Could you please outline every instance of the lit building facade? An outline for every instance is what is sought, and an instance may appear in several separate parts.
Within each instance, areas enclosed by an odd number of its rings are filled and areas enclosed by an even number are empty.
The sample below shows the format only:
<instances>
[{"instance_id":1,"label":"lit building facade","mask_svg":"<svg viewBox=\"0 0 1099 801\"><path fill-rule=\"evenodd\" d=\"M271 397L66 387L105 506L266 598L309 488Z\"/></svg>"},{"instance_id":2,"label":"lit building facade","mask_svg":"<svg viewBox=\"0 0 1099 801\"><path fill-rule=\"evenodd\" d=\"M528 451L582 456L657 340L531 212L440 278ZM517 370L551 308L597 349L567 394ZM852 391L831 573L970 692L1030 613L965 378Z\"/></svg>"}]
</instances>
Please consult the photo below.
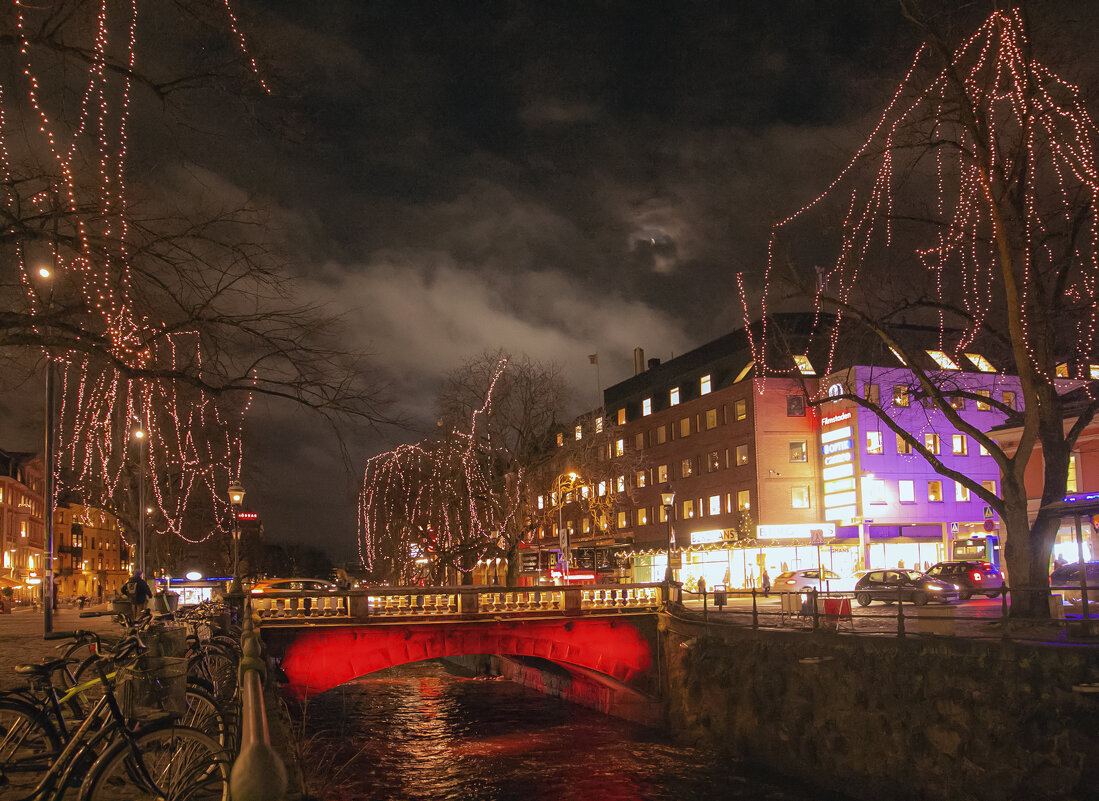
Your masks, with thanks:
<instances>
[{"instance_id":1,"label":"lit building facade","mask_svg":"<svg viewBox=\"0 0 1099 801\"><path fill-rule=\"evenodd\" d=\"M2 551L2 576L20 583L13 588L13 600L26 604L38 597L44 572L43 473L41 460L33 454L0 451L0 547Z\"/></svg>"},{"instance_id":2,"label":"lit building facade","mask_svg":"<svg viewBox=\"0 0 1099 801\"><path fill-rule=\"evenodd\" d=\"M989 506L963 484L941 475L874 411L847 399L839 399L821 404L819 441L824 520L837 526L838 543L857 543L858 564L868 567L922 568L952 557L952 544L960 540L996 537L1000 523ZM860 365L829 375L821 382L827 395L852 394L866 399L880 408L898 427L914 436L947 468L953 469L999 495L999 468L987 450L970 436L957 430L941 409L919 400L916 380L909 368ZM984 433L1003 423L1007 415L1000 406L1021 410L1022 397L1017 377L995 373L987 361L973 353L975 365L985 365L989 370L937 372L936 383L948 392L965 392L969 397L953 396L950 403L960 418Z\"/></svg>"},{"instance_id":3,"label":"lit building facade","mask_svg":"<svg viewBox=\"0 0 1099 801\"><path fill-rule=\"evenodd\" d=\"M130 572L130 550L123 539L118 522L113 515L103 510L76 504L60 504L55 513L55 537L57 556L55 580L59 587L59 596L64 599L81 597L98 599L102 587L104 598L109 599L125 582Z\"/></svg>"}]
</instances>

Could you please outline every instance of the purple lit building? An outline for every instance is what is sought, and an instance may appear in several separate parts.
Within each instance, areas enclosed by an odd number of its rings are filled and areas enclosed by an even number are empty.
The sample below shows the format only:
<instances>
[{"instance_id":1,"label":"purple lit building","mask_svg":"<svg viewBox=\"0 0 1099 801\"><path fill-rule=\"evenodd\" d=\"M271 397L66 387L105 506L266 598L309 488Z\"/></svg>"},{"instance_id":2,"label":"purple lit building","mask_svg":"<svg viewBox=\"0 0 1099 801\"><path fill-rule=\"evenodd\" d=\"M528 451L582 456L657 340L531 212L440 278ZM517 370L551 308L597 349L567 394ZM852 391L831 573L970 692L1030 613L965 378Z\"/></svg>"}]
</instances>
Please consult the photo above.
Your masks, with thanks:
<instances>
[{"instance_id":1,"label":"purple lit building","mask_svg":"<svg viewBox=\"0 0 1099 801\"><path fill-rule=\"evenodd\" d=\"M952 557L952 544L965 539L978 540L969 556L979 556L987 541L994 542L1000 524L986 504L965 486L938 473L874 412L844 398L820 406L821 495L825 521L836 523L836 545L852 545L862 566L920 568ZM916 378L907 367L861 365L833 373L821 380L821 391L829 395L856 394L880 406L894 422L924 443L945 465L977 481L993 492L999 493L999 468L991 455L971 437L958 431L940 410L918 400ZM926 351L943 392L956 389L989 398L1017 410L1022 401L1018 377L1002 375L979 353L958 354L970 362L964 367L942 352ZM958 398L951 401L959 416L983 432L1004 423L1006 412L976 398Z\"/></svg>"}]
</instances>

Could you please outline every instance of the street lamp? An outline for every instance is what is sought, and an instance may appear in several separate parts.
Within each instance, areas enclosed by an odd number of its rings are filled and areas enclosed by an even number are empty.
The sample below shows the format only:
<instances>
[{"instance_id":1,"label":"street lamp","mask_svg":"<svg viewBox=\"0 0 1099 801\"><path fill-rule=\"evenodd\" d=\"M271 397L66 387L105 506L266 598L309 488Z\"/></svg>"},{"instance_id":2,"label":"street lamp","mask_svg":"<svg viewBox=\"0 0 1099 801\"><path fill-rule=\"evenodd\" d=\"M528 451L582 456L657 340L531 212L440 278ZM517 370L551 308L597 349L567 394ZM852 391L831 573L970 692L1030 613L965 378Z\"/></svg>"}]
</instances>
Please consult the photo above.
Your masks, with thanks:
<instances>
[{"instance_id":1,"label":"street lamp","mask_svg":"<svg viewBox=\"0 0 1099 801\"><path fill-rule=\"evenodd\" d=\"M673 543L672 520L672 515L674 507L675 494L670 485L666 484L661 492L661 500L664 507L668 530L667 545L667 563L665 579L665 583L670 585L673 579L671 556Z\"/></svg>"},{"instance_id":2,"label":"street lamp","mask_svg":"<svg viewBox=\"0 0 1099 801\"><path fill-rule=\"evenodd\" d=\"M53 629L53 605L55 576L54 571L54 557L56 549L54 530L53 510L55 503L54 463L55 459L55 370L47 335L46 354L46 369L44 439L44 507L43 514L45 539L44 592L44 634L49 635ZM51 282L46 304L47 327L52 304L53 286ZM53 277L49 268L44 266L39 268L38 273L42 279L48 281Z\"/></svg>"},{"instance_id":3,"label":"street lamp","mask_svg":"<svg viewBox=\"0 0 1099 801\"><path fill-rule=\"evenodd\" d=\"M139 426L132 432L133 438L138 441L139 449L139 491L138 506L139 512L137 570L144 575L146 569L145 554L146 549L145 542L145 498L144 494L145 486L145 442L146 432Z\"/></svg>"},{"instance_id":4,"label":"street lamp","mask_svg":"<svg viewBox=\"0 0 1099 801\"><path fill-rule=\"evenodd\" d=\"M233 547L233 580L229 594L240 595L242 591L239 574L239 543L241 535L238 516L238 511L243 502L245 491L239 483L235 482L228 487L229 498L233 516L233 527L232 531Z\"/></svg>"}]
</instances>

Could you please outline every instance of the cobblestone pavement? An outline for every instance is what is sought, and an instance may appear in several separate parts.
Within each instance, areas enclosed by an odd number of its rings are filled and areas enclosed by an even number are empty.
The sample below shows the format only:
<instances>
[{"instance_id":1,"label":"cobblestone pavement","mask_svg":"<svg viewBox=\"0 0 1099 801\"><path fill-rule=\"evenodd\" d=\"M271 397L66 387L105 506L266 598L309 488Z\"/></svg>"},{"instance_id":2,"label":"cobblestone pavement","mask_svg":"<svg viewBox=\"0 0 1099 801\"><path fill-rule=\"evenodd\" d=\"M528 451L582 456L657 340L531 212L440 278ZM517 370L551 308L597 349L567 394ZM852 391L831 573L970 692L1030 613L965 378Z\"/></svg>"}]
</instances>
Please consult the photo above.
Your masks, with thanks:
<instances>
[{"instance_id":1,"label":"cobblestone pavement","mask_svg":"<svg viewBox=\"0 0 1099 801\"><path fill-rule=\"evenodd\" d=\"M13 672L16 665L36 662L55 657L58 653L56 647L64 641L47 641L43 639L44 628L43 613L27 609L20 609L9 614L0 614L0 690L7 690L26 682ZM54 614L53 631L69 631L81 629L112 634L120 630L111 616L79 618L80 611L105 611L109 605L90 605L83 610L75 608L63 607Z\"/></svg>"}]
</instances>

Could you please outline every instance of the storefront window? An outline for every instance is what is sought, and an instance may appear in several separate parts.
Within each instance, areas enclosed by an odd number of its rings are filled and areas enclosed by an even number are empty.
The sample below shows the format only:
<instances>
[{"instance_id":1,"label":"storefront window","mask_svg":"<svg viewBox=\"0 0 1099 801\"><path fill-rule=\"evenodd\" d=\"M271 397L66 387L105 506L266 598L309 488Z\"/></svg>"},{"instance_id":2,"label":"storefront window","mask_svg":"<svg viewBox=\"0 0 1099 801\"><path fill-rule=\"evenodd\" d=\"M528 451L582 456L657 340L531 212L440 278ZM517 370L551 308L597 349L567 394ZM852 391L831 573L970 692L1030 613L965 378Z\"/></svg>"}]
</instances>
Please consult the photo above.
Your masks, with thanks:
<instances>
[{"instance_id":1,"label":"storefront window","mask_svg":"<svg viewBox=\"0 0 1099 801\"><path fill-rule=\"evenodd\" d=\"M809 487L805 486L801 487L793 487L791 490L791 507L795 509L808 509L810 506Z\"/></svg>"},{"instance_id":2,"label":"storefront window","mask_svg":"<svg viewBox=\"0 0 1099 801\"><path fill-rule=\"evenodd\" d=\"M684 519L690 519L695 517L695 505L693 500L687 500L683 502L683 515Z\"/></svg>"},{"instance_id":3,"label":"storefront window","mask_svg":"<svg viewBox=\"0 0 1099 801\"><path fill-rule=\"evenodd\" d=\"M801 441L794 441L789 443L789 462L807 462L807 452L806 441Z\"/></svg>"}]
</instances>

